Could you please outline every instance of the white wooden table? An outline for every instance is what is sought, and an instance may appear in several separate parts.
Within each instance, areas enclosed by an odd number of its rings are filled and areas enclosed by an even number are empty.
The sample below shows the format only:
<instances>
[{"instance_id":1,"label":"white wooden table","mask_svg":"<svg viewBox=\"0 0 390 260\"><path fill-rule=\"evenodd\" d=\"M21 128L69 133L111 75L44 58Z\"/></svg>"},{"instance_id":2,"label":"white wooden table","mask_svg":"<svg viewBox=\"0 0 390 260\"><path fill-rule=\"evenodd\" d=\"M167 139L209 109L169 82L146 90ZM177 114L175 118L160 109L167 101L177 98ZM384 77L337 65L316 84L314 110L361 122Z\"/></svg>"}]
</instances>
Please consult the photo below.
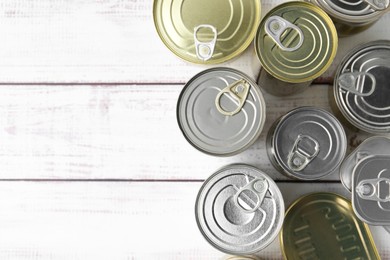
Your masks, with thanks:
<instances>
[{"instance_id":1,"label":"white wooden table","mask_svg":"<svg viewBox=\"0 0 390 260\"><path fill-rule=\"evenodd\" d=\"M200 153L186 142L176 123L175 110L178 96L185 82L198 72L209 67L189 64L172 55L158 38L153 25L151 0L79 0L1 0L0 5L0 237L0 259L220 259L223 255L205 241L197 228L194 216L194 200L203 180L220 167L235 162L249 163L267 172L280 186L287 205L303 194L315 191L329 191L350 196L340 183L337 174L319 182L294 182L273 169L265 153L265 135L275 119L293 108L303 105L315 105L331 110L328 96L334 68L348 50L359 43L377 39L390 39L390 14L386 15L370 29L360 34L340 40L339 52L334 66L313 86L302 94L282 99L265 94L267 105L267 119L263 133L257 142L245 152L233 157L217 158ZM221 65L238 69L256 79L260 67L252 45L239 58ZM390 235L380 227L371 227L374 238L383 259L390 259ZM275 242L258 255L268 259L281 259L279 241ZM347 128L350 150L368 136ZM281 1L263 0L263 14Z\"/></svg>"}]
</instances>

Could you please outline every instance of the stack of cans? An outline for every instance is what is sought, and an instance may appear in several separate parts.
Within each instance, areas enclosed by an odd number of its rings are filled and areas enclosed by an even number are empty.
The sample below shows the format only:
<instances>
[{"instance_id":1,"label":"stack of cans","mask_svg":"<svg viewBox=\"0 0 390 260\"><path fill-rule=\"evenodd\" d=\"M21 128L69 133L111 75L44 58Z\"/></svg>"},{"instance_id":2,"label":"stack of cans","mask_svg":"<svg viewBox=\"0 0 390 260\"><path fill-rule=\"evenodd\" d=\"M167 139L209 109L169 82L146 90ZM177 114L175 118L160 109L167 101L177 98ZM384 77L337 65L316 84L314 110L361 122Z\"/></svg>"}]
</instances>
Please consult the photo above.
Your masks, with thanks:
<instances>
[{"instance_id":1,"label":"stack of cans","mask_svg":"<svg viewBox=\"0 0 390 260\"><path fill-rule=\"evenodd\" d=\"M270 162L281 173L290 178L306 181L316 180L339 173L342 184L351 192L352 202L336 194L320 192L304 196L293 203L286 212L281 191L271 177L260 169L246 164L236 164L225 166L215 172L202 184L195 203L195 217L202 235L214 248L231 255L224 259L259 259L254 254L269 245L279 234L283 255L287 259L380 259L367 224L383 226L390 231L390 139L378 136L367 139L344 159L348 146L344 127L332 113L316 107L299 107L287 112L270 127L265 144ZM242 152L256 142L262 132L266 117L266 103L261 90L277 96L292 95L303 91L329 68L336 55L339 36L344 36L365 30L389 10L389 0L361 0L357 1L315 0L308 2L292 1L276 6L260 19L261 9L260 0L231 1L220 0L154 0L153 12L156 29L163 43L175 54L186 61L198 64L215 64L224 62L237 56L245 50L253 40L257 57L262 65L257 82L234 68L216 67L202 71L189 80L179 96L177 106L177 121L185 139L199 151L215 156L231 156ZM390 133L390 40L378 40L361 45L350 51L339 65L334 78L333 94L337 109L336 114L342 114L348 123L360 130L374 134Z\"/></svg>"}]
</instances>

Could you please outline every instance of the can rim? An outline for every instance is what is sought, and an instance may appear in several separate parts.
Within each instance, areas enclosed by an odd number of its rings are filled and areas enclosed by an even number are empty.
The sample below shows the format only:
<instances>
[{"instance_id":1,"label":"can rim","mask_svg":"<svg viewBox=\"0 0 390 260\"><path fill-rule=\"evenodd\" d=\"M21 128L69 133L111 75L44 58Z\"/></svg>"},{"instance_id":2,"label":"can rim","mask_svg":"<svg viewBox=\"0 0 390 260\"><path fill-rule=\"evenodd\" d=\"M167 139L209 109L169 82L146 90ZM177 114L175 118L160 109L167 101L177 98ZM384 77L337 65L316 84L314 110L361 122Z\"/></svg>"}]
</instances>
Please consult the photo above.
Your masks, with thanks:
<instances>
[{"instance_id":1,"label":"can rim","mask_svg":"<svg viewBox=\"0 0 390 260\"><path fill-rule=\"evenodd\" d=\"M341 151L340 155L342 159L330 170L325 174L320 177L314 177L310 178L310 177L306 178L294 174L287 169L284 165L284 163L280 157L275 147L269 151L273 152L275 160L277 164L283 171L288 176L300 180L304 180L309 181L322 179L337 171L342 163L346 153L347 149L347 139L346 134L344 128L334 115L329 112L325 109L312 106L302 106L291 110L281 117L274 123L276 123L275 128L273 132L272 141L274 144L275 132L276 134L279 130L283 121L290 116L295 113L300 112L300 110L317 110L322 112L329 116L338 127L336 128L340 131L341 136L340 136L344 143L344 149Z\"/></svg>"},{"instance_id":2,"label":"can rim","mask_svg":"<svg viewBox=\"0 0 390 260\"><path fill-rule=\"evenodd\" d=\"M256 34L256 30L261 20L261 5L259 1L260 8L257 14L257 18L255 23L251 32L247 37L247 41L242 44L241 47L236 50L229 55L223 57L218 59L212 59L205 61L200 60L196 61L187 59L183 56L171 46L170 46L161 32L158 28L157 23L158 25L156 14L155 16L156 11L156 7L158 0L153 0L152 14L154 26L155 31L164 45L177 57L183 61L188 62L192 64L205 65L211 65L220 64L225 62L239 57L244 51L248 49Z\"/></svg>"},{"instance_id":3,"label":"can rim","mask_svg":"<svg viewBox=\"0 0 390 260\"><path fill-rule=\"evenodd\" d=\"M262 19L258 27L254 41L254 47L256 55L261 65L266 71L268 73L277 79L289 83L300 83L309 82L317 78L327 71L330 66L333 62L337 52L338 46L338 36L336 28L332 20L328 14L318 6L308 2L298 1L294 0L280 4L271 9ZM329 27L330 30L329 33L332 37L333 41L333 49L327 63L316 73L312 75L302 78L290 79L273 72L261 58L261 51L259 45L261 28L263 27L263 23L268 16L271 15L271 12L279 8L291 5L299 5L314 9L324 20Z\"/></svg>"},{"instance_id":4,"label":"can rim","mask_svg":"<svg viewBox=\"0 0 390 260\"><path fill-rule=\"evenodd\" d=\"M336 71L333 83L333 96L337 106L340 111L345 118L354 126L368 133L379 134L384 134L390 132L390 125L386 127L379 127L381 126L374 127L369 125L354 117L347 112L347 110L341 101L342 99L339 93L339 88L337 82L339 77L342 72L343 68L348 61L352 58L359 52L363 52L368 48L372 48L382 46L386 46L390 51L390 40L374 40L376 41L365 42L356 46L345 55L339 64Z\"/></svg>"},{"instance_id":5,"label":"can rim","mask_svg":"<svg viewBox=\"0 0 390 260\"><path fill-rule=\"evenodd\" d=\"M327 0L313 0L316 4L323 8L326 13L332 17L339 20L340 22L345 23L350 23L359 24L364 23L362 26L369 23L374 22L379 19L379 18L390 10L389 8L382 10L373 10L373 12L368 14L358 15L351 15L337 11L329 5Z\"/></svg>"},{"instance_id":6,"label":"can rim","mask_svg":"<svg viewBox=\"0 0 390 260\"><path fill-rule=\"evenodd\" d=\"M252 254L257 252L267 247L276 239L280 232L282 228L284 220L285 205L283 197L281 192L275 181L267 174L263 171L256 167L248 164L242 163L234 163L221 167L206 179L202 184L197 194L195 204L195 217L198 228L203 236L208 242L211 245L218 250L228 254ZM203 191L205 187L215 176L226 170L232 168L248 168L259 172L266 177L267 181L271 182L276 187L275 191L280 198L280 207L281 217L278 223L276 228L277 232L276 232L269 238L265 244L258 248L252 250L244 251L239 251L227 250L215 244L204 232L201 224L198 217L199 213L198 209L199 207L199 201Z\"/></svg>"},{"instance_id":7,"label":"can rim","mask_svg":"<svg viewBox=\"0 0 390 260\"><path fill-rule=\"evenodd\" d=\"M177 123L182 133L185 138L193 147L202 152L209 155L221 157L226 157L235 155L247 149L257 141L261 134L264 127L265 122L266 118L266 106L265 102L264 97L260 88L249 76L242 72L238 70L232 68L226 67L214 67L202 71L198 73L189 80L184 86L179 95L178 100L176 106L176 117ZM238 149L237 150L225 153L220 153L209 151L203 149L197 145L187 136L183 126L182 125L180 115L180 106L182 102L183 96L192 83L194 81L201 76L208 73L212 72L215 71L223 71L232 72L243 77L247 81L248 81L255 91L261 107L261 113L259 113L260 121L257 127L256 132L250 140L250 141L245 144Z\"/></svg>"},{"instance_id":8,"label":"can rim","mask_svg":"<svg viewBox=\"0 0 390 260\"><path fill-rule=\"evenodd\" d=\"M285 214L285 218L286 218L288 213L292 210L295 205L299 203L304 199L311 196L318 195L325 195L334 196L342 200L346 203L347 203L351 210L353 214L357 217L352 204L347 198L339 194L332 192L312 192L304 195L295 200L287 209ZM366 232L367 236L369 240L368 242L373 245L374 253L377 258L380 259L380 257L370 230L368 226L365 222L361 221L362 226ZM286 254L284 242L283 238L284 228L284 224L280 231L279 238L280 245L282 253L284 259L288 259L287 255Z\"/></svg>"},{"instance_id":9,"label":"can rim","mask_svg":"<svg viewBox=\"0 0 390 260\"><path fill-rule=\"evenodd\" d=\"M352 193L352 204L353 210L355 214L361 221L370 225L377 226L385 226L390 225L390 221L389 223L379 222L374 222L367 219L360 214L361 212L357 210L356 206L354 205L356 204L354 187L355 187L355 182L354 178L352 178L351 195ZM355 175L355 172L357 168L367 160L369 160L378 156L384 156L382 155L370 155L364 158L364 159L357 162L353 169L353 176Z\"/></svg>"}]
</instances>

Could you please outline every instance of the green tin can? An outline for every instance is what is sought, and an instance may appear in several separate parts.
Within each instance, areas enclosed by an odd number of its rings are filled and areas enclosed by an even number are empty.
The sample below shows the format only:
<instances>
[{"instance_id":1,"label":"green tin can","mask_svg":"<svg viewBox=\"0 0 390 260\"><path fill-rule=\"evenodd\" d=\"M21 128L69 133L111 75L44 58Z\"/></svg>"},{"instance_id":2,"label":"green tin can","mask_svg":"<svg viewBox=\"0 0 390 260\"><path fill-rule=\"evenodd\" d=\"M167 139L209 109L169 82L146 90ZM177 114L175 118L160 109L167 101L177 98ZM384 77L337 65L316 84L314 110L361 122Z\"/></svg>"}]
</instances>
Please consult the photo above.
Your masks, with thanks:
<instances>
[{"instance_id":1,"label":"green tin can","mask_svg":"<svg viewBox=\"0 0 390 260\"><path fill-rule=\"evenodd\" d=\"M262 66L258 81L259 86L271 94L281 96L294 94L302 91L308 87L314 79L323 74L330 66L336 54L338 45L338 41L336 29L330 17L320 8L310 3L294 1L282 4L271 10L262 20L258 29L255 40L255 49Z\"/></svg>"},{"instance_id":2,"label":"green tin can","mask_svg":"<svg viewBox=\"0 0 390 260\"><path fill-rule=\"evenodd\" d=\"M285 218L280 237L281 248L285 259L368 259L372 260L380 258L368 226L357 218L354 213L350 201L336 194L330 193L314 193L302 197L295 201L286 212Z\"/></svg>"}]
</instances>

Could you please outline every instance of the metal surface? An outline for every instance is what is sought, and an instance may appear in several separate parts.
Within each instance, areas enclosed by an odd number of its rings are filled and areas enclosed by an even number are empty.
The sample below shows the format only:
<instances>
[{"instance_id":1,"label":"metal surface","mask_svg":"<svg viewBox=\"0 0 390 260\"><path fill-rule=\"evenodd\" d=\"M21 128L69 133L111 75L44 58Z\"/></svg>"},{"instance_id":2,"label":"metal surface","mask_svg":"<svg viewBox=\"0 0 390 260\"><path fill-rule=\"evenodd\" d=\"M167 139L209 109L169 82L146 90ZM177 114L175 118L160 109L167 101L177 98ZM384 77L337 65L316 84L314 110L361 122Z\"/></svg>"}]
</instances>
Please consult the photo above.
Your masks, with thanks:
<instances>
[{"instance_id":1,"label":"metal surface","mask_svg":"<svg viewBox=\"0 0 390 260\"><path fill-rule=\"evenodd\" d=\"M275 239L279 232L283 222L284 210L284 204L282 196L279 189L271 178L257 168L247 165L229 165L219 170L208 178L204 183L200 190L196 201L195 212L197 223L200 230L203 235L212 246L226 253L233 254L250 254L258 251L264 248L268 245Z\"/></svg>"},{"instance_id":2,"label":"metal surface","mask_svg":"<svg viewBox=\"0 0 390 260\"><path fill-rule=\"evenodd\" d=\"M354 215L351 204L348 200L338 195L330 193L313 193L300 198L291 205L287 211L280 236L281 247L285 259L380 259L369 229L367 225L358 219Z\"/></svg>"},{"instance_id":3,"label":"metal surface","mask_svg":"<svg viewBox=\"0 0 390 260\"><path fill-rule=\"evenodd\" d=\"M339 66L335 76L334 85L334 94L337 106L346 119L353 125L362 130L373 133L385 133L390 132L390 97L390 41L381 40L372 42L359 46L350 52L343 60Z\"/></svg>"},{"instance_id":4,"label":"metal surface","mask_svg":"<svg viewBox=\"0 0 390 260\"><path fill-rule=\"evenodd\" d=\"M343 162L340 167L340 177L342 184L343 182L344 187L351 191L352 185L353 172L355 167L358 162L368 156L377 155L390 155L390 139L385 137L379 136L374 136L376 137L371 137L362 142L355 150L348 155Z\"/></svg>"},{"instance_id":5,"label":"metal surface","mask_svg":"<svg viewBox=\"0 0 390 260\"><path fill-rule=\"evenodd\" d=\"M228 256L224 258L222 259L224 260L262 260L259 257L255 256Z\"/></svg>"},{"instance_id":6,"label":"metal surface","mask_svg":"<svg viewBox=\"0 0 390 260\"><path fill-rule=\"evenodd\" d=\"M200 64L214 64L223 62L238 55L246 49L254 38L258 24L260 20L261 8L259 0L239 0L235 1L215 0L211 1L207 0L154 0L153 9L153 16L156 29L163 43L177 56L187 61Z\"/></svg>"},{"instance_id":7,"label":"metal surface","mask_svg":"<svg viewBox=\"0 0 390 260\"><path fill-rule=\"evenodd\" d=\"M271 162L277 169L288 176L304 180L312 180L322 178L337 171L343 159L346 152L347 144L346 136L342 126L334 116L325 110L313 107L300 107L289 112L275 123L268 133L267 140L267 152Z\"/></svg>"},{"instance_id":8,"label":"metal surface","mask_svg":"<svg viewBox=\"0 0 390 260\"><path fill-rule=\"evenodd\" d=\"M377 20L388 11L389 5L389 0L353 0L349 1L329 0L309 0L320 7L331 16L335 22L338 33L344 36L361 31L366 28Z\"/></svg>"},{"instance_id":9,"label":"metal surface","mask_svg":"<svg viewBox=\"0 0 390 260\"><path fill-rule=\"evenodd\" d=\"M352 184L352 205L357 216L363 221L372 225L390 225L390 155L370 155L359 161L354 170Z\"/></svg>"},{"instance_id":10,"label":"metal surface","mask_svg":"<svg viewBox=\"0 0 390 260\"><path fill-rule=\"evenodd\" d=\"M265 119L265 103L261 92L257 85L246 75L236 70L228 68L212 68L204 71L194 76L185 86L180 95L177 106L177 115L178 123L186 139L196 148L205 153L218 156L227 156L236 154L253 144L259 136L263 127Z\"/></svg>"},{"instance_id":11,"label":"metal surface","mask_svg":"<svg viewBox=\"0 0 390 260\"><path fill-rule=\"evenodd\" d=\"M268 73L279 80L290 83L299 83L311 81L325 72L332 62L336 54L338 43L337 33L332 21L328 15L318 7L312 4L303 2L289 2L280 5L271 10L262 20L256 35L255 44L256 53L259 58L262 65Z\"/></svg>"}]
</instances>

